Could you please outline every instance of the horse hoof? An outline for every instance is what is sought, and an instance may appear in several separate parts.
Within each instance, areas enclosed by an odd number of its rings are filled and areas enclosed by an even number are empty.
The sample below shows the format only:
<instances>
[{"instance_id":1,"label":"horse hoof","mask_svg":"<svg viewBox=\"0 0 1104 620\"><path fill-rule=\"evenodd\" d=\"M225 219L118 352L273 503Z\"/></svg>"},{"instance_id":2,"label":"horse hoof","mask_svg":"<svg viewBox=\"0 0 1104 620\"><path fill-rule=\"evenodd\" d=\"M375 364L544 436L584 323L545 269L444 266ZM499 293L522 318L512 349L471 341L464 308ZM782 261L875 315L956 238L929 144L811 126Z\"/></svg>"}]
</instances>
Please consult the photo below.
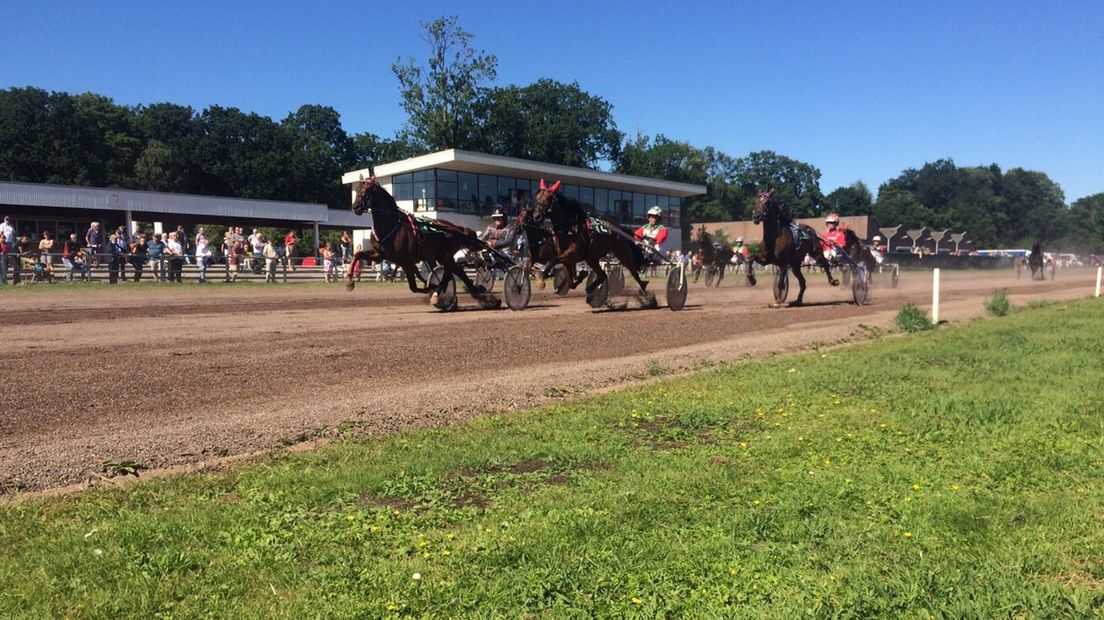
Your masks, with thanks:
<instances>
[{"instance_id":1,"label":"horse hoof","mask_svg":"<svg viewBox=\"0 0 1104 620\"><path fill-rule=\"evenodd\" d=\"M354 290L355 286L355 282L351 281L347 281L345 285L345 289L347 292L351 292Z\"/></svg>"},{"instance_id":2,"label":"horse hoof","mask_svg":"<svg viewBox=\"0 0 1104 620\"><path fill-rule=\"evenodd\" d=\"M839 286L840 282L838 279L831 279L830 281L830 285L833 286Z\"/></svg>"},{"instance_id":3,"label":"horse hoof","mask_svg":"<svg viewBox=\"0 0 1104 620\"><path fill-rule=\"evenodd\" d=\"M429 303L432 305L436 306L438 302L438 292L434 292L430 294L429 299Z\"/></svg>"}]
</instances>

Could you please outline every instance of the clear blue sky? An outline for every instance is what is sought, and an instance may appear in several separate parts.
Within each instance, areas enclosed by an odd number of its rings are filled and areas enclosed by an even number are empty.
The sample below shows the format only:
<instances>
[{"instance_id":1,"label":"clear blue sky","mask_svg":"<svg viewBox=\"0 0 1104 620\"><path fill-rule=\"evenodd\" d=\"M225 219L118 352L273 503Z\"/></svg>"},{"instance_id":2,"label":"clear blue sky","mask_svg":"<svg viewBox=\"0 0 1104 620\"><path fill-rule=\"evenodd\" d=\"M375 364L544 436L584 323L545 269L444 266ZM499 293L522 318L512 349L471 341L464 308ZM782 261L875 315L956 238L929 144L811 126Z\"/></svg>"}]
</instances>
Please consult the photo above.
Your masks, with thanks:
<instances>
[{"instance_id":1,"label":"clear blue sky","mask_svg":"<svg viewBox=\"0 0 1104 620\"><path fill-rule=\"evenodd\" d=\"M340 3L310 2L123 1L75 2L0 0L5 36L0 39L0 88L29 85L51 90L102 93L123 104L171 102L202 108L212 104L231 106L281 119L304 102L330 105L341 113L345 130L391 136L405 121L391 64L399 57L426 57L421 22L456 13L476 46L499 57L499 84L527 84L543 76L571 83L611 102L619 129L713 146L735 157L766 148L818 166L824 192L862 179L876 192L879 184L906 169L948 156L960 165L996 164L1044 171L1063 186L1068 201L1104 190L1104 0L1077 2L1018 0L991 2L482 2L421 1Z\"/></svg>"}]
</instances>

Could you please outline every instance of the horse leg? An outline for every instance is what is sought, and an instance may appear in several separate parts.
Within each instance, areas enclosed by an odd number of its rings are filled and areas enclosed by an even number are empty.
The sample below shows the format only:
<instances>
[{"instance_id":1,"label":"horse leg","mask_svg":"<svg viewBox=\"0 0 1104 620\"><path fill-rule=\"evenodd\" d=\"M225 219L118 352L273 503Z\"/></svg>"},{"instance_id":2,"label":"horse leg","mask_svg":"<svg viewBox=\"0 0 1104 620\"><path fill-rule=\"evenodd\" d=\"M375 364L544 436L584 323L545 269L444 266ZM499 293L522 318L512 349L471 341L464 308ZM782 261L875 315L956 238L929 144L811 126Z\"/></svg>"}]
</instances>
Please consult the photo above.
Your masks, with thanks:
<instances>
[{"instance_id":1,"label":"horse leg","mask_svg":"<svg viewBox=\"0 0 1104 620\"><path fill-rule=\"evenodd\" d=\"M746 265L747 271L747 281L750 286L756 286L757 280L754 274L754 264L757 262L765 266L768 264L764 259L758 256L752 256L748 258Z\"/></svg>"},{"instance_id":2,"label":"horse leg","mask_svg":"<svg viewBox=\"0 0 1104 620\"><path fill-rule=\"evenodd\" d=\"M726 265L722 262L720 265L718 274L717 279L715 283L715 288L719 288L723 279L726 267Z\"/></svg>"},{"instance_id":3,"label":"horse leg","mask_svg":"<svg viewBox=\"0 0 1104 620\"><path fill-rule=\"evenodd\" d=\"M346 270L345 278L346 290L350 292L354 290L356 278L360 274L362 261L367 260L377 260L380 258L378 253L373 250L363 250L354 254L350 268Z\"/></svg>"},{"instance_id":4,"label":"horse leg","mask_svg":"<svg viewBox=\"0 0 1104 620\"><path fill-rule=\"evenodd\" d=\"M800 262L790 264L790 269L798 281L799 285L799 293L797 299L789 305L793 306L799 306L803 305L803 298L806 288L806 281L802 273L801 266L801 262Z\"/></svg>"}]
</instances>

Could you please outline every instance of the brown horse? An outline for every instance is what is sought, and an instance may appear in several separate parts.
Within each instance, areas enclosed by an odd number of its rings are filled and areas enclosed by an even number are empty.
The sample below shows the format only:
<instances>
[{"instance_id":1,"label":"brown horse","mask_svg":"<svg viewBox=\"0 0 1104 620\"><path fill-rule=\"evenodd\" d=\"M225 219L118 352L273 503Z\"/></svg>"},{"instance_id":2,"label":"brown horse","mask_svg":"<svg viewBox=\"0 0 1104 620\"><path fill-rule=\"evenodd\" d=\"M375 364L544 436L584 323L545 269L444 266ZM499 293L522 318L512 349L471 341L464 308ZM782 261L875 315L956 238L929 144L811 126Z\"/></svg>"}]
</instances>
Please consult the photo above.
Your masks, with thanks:
<instances>
[{"instance_id":1,"label":"brown horse","mask_svg":"<svg viewBox=\"0 0 1104 620\"><path fill-rule=\"evenodd\" d=\"M526 250L526 257L525 272L531 275L535 264L541 264L542 268L537 272L538 288L545 289L545 279L551 275L551 271L555 264L557 254L552 233L539 222L534 219L533 208L527 205L522 205L519 209L518 222L517 226L519 234L524 235Z\"/></svg>"},{"instance_id":2,"label":"brown horse","mask_svg":"<svg viewBox=\"0 0 1104 620\"><path fill-rule=\"evenodd\" d=\"M474 230L443 220L418 220L398 207L393 197L372 176L357 183L352 209L358 216L369 210L372 214L374 235L369 247L353 255L352 266L346 273L346 289L352 292L362 261L388 260L400 266L407 278L410 290L415 293L442 293L449 282L444 277L435 290L417 285L421 277L416 264L422 261L443 266L448 274L460 279L468 291L485 306L493 306L498 299L486 294L484 288L475 284L455 262L454 255L462 249L482 249Z\"/></svg>"},{"instance_id":3,"label":"brown horse","mask_svg":"<svg viewBox=\"0 0 1104 620\"><path fill-rule=\"evenodd\" d=\"M577 275L575 267L578 262L586 262L596 276L586 287L586 301L594 307L594 293L609 278L599 263L608 254L615 255L632 276L640 288L639 299L644 307L656 307L655 297L647 291L647 282L641 278L640 273L647 261L643 249L634 241L632 236L609 221L591 217L577 200L559 193L560 180L548 188L542 178L535 200L534 218L539 222L548 216L552 223L552 235L555 251L554 261L567 267L572 289L586 278L586 274Z\"/></svg>"},{"instance_id":4,"label":"brown horse","mask_svg":"<svg viewBox=\"0 0 1104 620\"><path fill-rule=\"evenodd\" d=\"M788 268L797 279L800 287L798 297L790 305L801 305L806 287L805 279L801 272L801 264L806 255L811 256L826 273L830 285L838 286L840 281L832 277L831 268L822 251L818 235L810 226L794 224L781 201L774 197L771 190L758 194L753 215L753 223L763 225L763 239L758 253L750 257L749 262L776 266L784 271ZM748 276L748 284L755 285L756 281L753 271L749 269Z\"/></svg>"},{"instance_id":5,"label":"brown horse","mask_svg":"<svg viewBox=\"0 0 1104 620\"><path fill-rule=\"evenodd\" d=\"M722 244L715 244L711 236L706 230L706 226L702 225L695 232L692 241L697 247L701 255L700 265L694 265L694 283L697 283L703 270L708 271L706 285L719 287L724 276L725 271L735 253L728 247ZM711 278L708 273L716 274L716 281L711 283Z\"/></svg>"}]
</instances>

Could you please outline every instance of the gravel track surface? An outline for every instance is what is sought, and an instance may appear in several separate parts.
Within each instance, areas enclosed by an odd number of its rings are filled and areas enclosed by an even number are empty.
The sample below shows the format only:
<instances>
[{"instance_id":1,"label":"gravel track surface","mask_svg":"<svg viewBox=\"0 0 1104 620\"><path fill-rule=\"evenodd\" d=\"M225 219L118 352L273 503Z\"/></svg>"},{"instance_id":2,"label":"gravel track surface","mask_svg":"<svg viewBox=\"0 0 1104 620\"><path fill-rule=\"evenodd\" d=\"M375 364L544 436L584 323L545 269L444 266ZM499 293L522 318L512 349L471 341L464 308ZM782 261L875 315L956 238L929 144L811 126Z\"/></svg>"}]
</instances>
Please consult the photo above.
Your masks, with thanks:
<instances>
[{"instance_id":1,"label":"gravel track surface","mask_svg":"<svg viewBox=\"0 0 1104 620\"><path fill-rule=\"evenodd\" d=\"M171 285L60 285L0 291L0 333L8 359L0 368L0 496L104 483L106 461L136 461L153 470L197 469L311 440L351 432L378 435L411 428L446 425L481 414L519 409L712 364L860 339L868 332L859 325L889 328L899 308L909 301L927 309L930 303L930 273L903 273L899 289L873 288L867 307L852 306L848 287L828 288L823 275L810 275L805 307L772 309L769 275L754 289L728 278L719 290L692 284L685 311L645 310L591 311L578 291L564 298L535 289L529 310L479 310L468 297L456 313L439 313L401 286L362 286L350 294L338 286L237 284L173 289ZM1066 299L1091 295L1095 270L1059 272L1057 282L1017 280L1013 272L944 272L941 318L956 321L984 314L983 300L1003 288L1016 306L1037 298ZM663 305L662 280L651 283Z\"/></svg>"}]
</instances>

